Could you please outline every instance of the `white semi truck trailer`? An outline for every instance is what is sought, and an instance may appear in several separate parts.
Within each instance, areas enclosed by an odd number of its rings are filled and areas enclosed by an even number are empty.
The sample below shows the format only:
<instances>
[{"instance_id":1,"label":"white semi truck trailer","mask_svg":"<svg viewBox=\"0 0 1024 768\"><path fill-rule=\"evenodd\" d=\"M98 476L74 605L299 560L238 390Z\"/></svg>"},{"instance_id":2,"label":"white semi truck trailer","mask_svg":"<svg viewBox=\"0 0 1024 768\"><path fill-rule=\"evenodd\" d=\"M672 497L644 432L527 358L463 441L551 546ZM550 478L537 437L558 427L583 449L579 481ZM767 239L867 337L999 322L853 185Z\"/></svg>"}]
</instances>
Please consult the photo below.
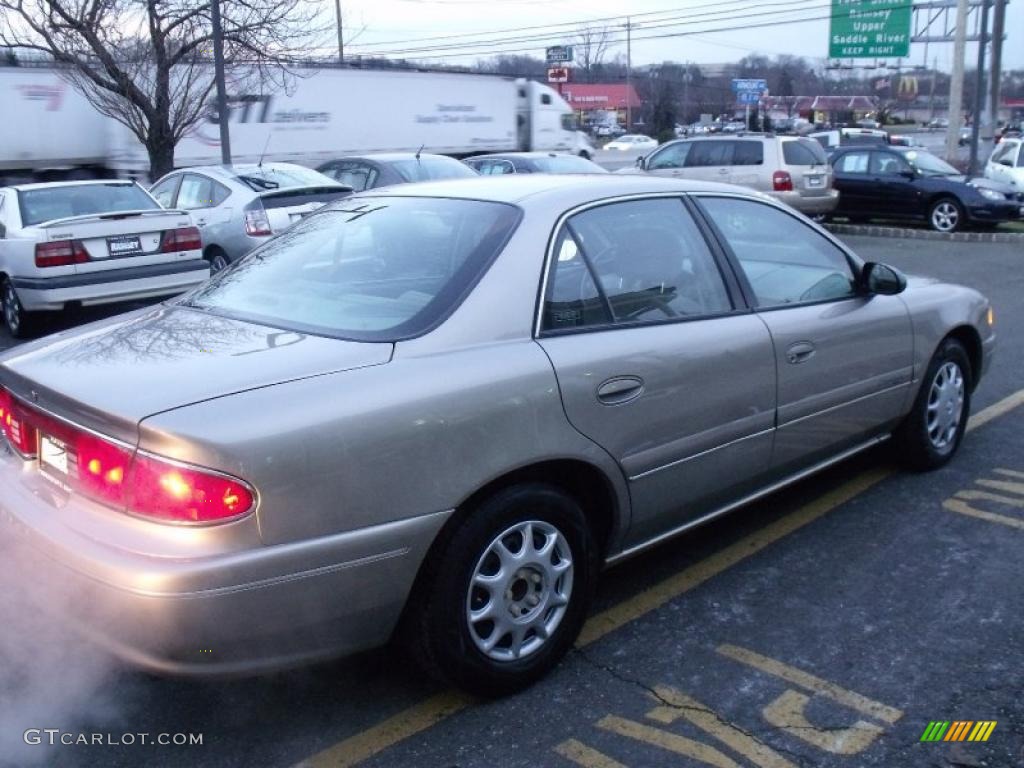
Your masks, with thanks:
<instances>
[{"instance_id":1,"label":"white semi truck trailer","mask_svg":"<svg viewBox=\"0 0 1024 768\"><path fill-rule=\"evenodd\" d=\"M229 127L233 162L280 160L313 166L344 154L380 152L421 151L462 157L494 151L551 150L590 156L594 149L585 135L576 130L572 111L559 94L545 84L521 79L459 73L341 68L300 71L285 90L229 88ZM0 123L0 180L89 178L95 176L146 176L149 161L143 147L125 127L96 111L55 69L39 67L0 67L0 103L6 113ZM218 117L211 112L176 147L175 164L179 167L221 162Z\"/></svg>"}]
</instances>

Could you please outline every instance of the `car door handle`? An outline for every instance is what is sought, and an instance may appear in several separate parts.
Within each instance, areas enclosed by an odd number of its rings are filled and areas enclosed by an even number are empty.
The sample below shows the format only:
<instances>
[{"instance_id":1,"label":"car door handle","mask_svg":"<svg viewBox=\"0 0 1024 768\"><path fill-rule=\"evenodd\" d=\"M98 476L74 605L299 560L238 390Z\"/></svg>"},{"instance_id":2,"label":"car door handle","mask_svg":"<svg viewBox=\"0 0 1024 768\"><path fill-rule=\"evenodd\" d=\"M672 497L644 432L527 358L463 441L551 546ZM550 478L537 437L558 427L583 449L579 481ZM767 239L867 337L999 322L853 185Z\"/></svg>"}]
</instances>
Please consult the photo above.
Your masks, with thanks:
<instances>
[{"instance_id":1,"label":"car door handle","mask_svg":"<svg viewBox=\"0 0 1024 768\"><path fill-rule=\"evenodd\" d=\"M642 393L644 384L641 378L633 376L618 376L609 379L600 384L596 390L597 398L600 402L609 405L617 405L633 400Z\"/></svg>"},{"instance_id":2,"label":"car door handle","mask_svg":"<svg viewBox=\"0 0 1024 768\"><path fill-rule=\"evenodd\" d=\"M728 168L720 168L717 173L724 175L724 174L728 174L731 170Z\"/></svg>"},{"instance_id":3,"label":"car door handle","mask_svg":"<svg viewBox=\"0 0 1024 768\"><path fill-rule=\"evenodd\" d=\"M793 364L798 364L807 361L815 354L816 348L812 343L804 341L805 342L798 342L792 345L787 349L786 356L788 363Z\"/></svg>"}]
</instances>

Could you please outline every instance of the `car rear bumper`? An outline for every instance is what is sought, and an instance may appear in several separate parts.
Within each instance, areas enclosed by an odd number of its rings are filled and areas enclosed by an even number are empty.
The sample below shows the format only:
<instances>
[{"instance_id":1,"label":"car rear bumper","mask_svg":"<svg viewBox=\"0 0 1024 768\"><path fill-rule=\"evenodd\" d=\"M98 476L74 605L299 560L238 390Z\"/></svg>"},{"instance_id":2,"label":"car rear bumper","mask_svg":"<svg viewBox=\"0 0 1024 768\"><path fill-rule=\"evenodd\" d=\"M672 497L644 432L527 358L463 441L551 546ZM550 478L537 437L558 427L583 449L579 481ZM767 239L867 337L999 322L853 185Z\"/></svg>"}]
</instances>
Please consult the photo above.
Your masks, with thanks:
<instances>
[{"instance_id":1,"label":"car rear bumper","mask_svg":"<svg viewBox=\"0 0 1024 768\"><path fill-rule=\"evenodd\" d=\"M22 305L28 311L59 310L69 303L79 303L84 305L108 303L169 295L182 292L209 278L209 263L202 259L190 260L53 277L14 277L12 281Z\"/></svg>"},{"instance_id":2,"label":"car rear bumper","mask_svg":"<svg viewBox=\"0 0 1024 768\"><path fill-rule=\"evenodd\" d=\"M813 196L805 196L798 192L773 192L769 193L776 199L805 214L818 214L829 213L837 208L839 201L839 191L834 189L825 194Z\"/></svg>"},{"instance_id":3,"label":"car rear bumper","mask_svg":"<svg viewBox=\"0 0 1024 768\"><path fill-rule=\"evenodd\" d=\"M31 463L11 455L5 444L0 445L0 547L17 583L3 586L45 612L58 613L61 621L130 664L166 675L245 675L355 652L386 643L396 624L425 552L450 513L441 512L309 541L216 554L171 557L130 550L68 524L69 515L90 515L89 502L69 502L64 510L53 507ZM160 526L167 539L187 537L201 529Z\"/></svg>"}]
</instances>

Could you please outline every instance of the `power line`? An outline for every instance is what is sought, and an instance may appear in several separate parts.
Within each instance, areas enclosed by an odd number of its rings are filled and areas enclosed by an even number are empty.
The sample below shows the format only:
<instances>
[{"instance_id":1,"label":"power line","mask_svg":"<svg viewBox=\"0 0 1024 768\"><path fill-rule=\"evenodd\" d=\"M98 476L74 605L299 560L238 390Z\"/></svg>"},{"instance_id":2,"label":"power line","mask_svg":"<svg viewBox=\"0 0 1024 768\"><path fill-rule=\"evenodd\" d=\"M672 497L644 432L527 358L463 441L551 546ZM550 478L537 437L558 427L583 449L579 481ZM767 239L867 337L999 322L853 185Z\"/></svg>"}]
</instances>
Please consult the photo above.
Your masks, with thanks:
<instances>
[{"instance_id":1,"label":"power line","mask_svg":"<svg viewBox=\"0 0 1024 768\"><path fill-rule=\"evenodd\" d=\"M621 23L625 16L620 15L559 23L508 28L495 30L434 36L399 40L370 42L360 44L360 48L376 47L448 40L463 41L462 45L476 45L487 43L502 42L504 38L488 38L484 40L466 40L469 38L537 30L550 30L563 27L570 28L589 27L603 22L610 23ZM781 2L759 3L754 0L724 0L718 4L719 10L695 14L681 13L685 11L692 11L701 6L693 6L630 14L630 18L658 16L667 16L663 19L651 19L650 22L661 22L675 19L717 15L725 13L735 13L738 9L729 11L721 10L722 6L739 5L766 6L813 2L815 0L782 0ZM539 39L560 36L566 32L558 31L541 35L513 36L507 40ZM425 46L424 48L444 48L457 47L460 43L454 43L450 46Z\"/></svg>"}]
</instances>

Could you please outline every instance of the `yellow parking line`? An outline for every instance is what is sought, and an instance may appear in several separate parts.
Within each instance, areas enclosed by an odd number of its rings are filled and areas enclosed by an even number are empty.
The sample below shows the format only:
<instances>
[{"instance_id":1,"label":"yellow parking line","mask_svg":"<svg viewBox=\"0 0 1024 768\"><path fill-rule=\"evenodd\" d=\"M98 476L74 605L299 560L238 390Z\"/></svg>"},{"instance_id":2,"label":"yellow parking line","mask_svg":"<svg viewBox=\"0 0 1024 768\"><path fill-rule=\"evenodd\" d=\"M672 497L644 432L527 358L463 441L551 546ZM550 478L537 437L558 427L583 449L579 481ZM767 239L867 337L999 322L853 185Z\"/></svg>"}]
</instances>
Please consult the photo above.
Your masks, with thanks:
<instances>
[{"instance_id":1,"label":"yellow parking line","mask_svg":"<svg viewBox=\"0 0 1024 768\"><path fill-rule=\"evenodd\" d=\"M607 731L643 742L684 756L691 757L715 768L741 768L736 762L712 746L689 738L617 716L609 715L598 721L597 726ZM787 764L787 768L793 767Z\"/></svg>"},{"instance_id":2,"label":"yellow parking line","mask_svg":"<svg viewBox=\"0 0 1024 768\"><path fill-rule=\"evenodd\" d=\"M669 600L697 586L769 545L815 520L891 475L890 471L872 470L863 473L830 492L684 571L591 618L584 627L577 645L583 646L593 642L625 624L659 607ZM449 690L421 702L364 731L337 743L299 764L304 768L347 768L363 761L467 707L473 700ZM971 431L1024 404L1024 388L972 416L966 430Z\"/></svg>"},{"instance_id":3,"label":"yellow parking line","mask_svg":"<svg viewBox=\"0 0 1024 768\"><path fill-rule=\"evenodd\" d=\"M861 713L891 724L897 722L903 715L903 711L875 701L806 672L744 648L724 643L715 650L722 655L782 679L790 683L832 699Z\"/></svg>"},{"instance_id":4,"label":"yellow parking line","mask_svg":"<svg viewBox=\"0 0 1024 768\"><path fill-rule=\"evenodd\" d=\"M1017 471L1003 468L995 468L993 471L997 474L999 474L1024 480L1024 472Z\"/></svg>"},{"instance_id":5,"label":"yellow parking line","mask_svg":"<svg viewBox=\"0 0 1024 768\"><path fill-rule=\"evenodd\" d=\"M961 490L956 493L955 497L966 501L979 500L987 500L1010 506L1024 508L1024 499L1018 499L991 493L986 491L968 490Z\"/></svg>"},{"instance_id":6,"label":"yellow parking line","mask_svg":"<svg viewBox=\"0 0 1024 768\"><path fill-rule=\"evenodd\" d=\"M1024 495L1024 482L1018 482L994 480L984 478L976 480L976 483L981 486L1016 494Z\"/></svg>"},{"instance_id":7,"label":"yellow parking line","mask_svg":"<svg viewBox=\"0 0 1024 768\"><path fill-rule=\"evenodd\" d=\"M955 498L951 498L943 502L943 507L948 510L964 515L987 521L1004 525L1008 527L1020 529L1024 530L1024 520L985 511L977 509L961 499Z\"/></svg>"},{"instance_id":8,"label":"yellow parking line","mask_svg":"<svg viewBox=\"0 0 1024 768\"><path fill-rule=\"evenodd\" d=\"M554 751L568 760L584 768L626 768L626 766L596 750L574 739L569 739L554 747Z\"/></svg>"}]
</instances>

